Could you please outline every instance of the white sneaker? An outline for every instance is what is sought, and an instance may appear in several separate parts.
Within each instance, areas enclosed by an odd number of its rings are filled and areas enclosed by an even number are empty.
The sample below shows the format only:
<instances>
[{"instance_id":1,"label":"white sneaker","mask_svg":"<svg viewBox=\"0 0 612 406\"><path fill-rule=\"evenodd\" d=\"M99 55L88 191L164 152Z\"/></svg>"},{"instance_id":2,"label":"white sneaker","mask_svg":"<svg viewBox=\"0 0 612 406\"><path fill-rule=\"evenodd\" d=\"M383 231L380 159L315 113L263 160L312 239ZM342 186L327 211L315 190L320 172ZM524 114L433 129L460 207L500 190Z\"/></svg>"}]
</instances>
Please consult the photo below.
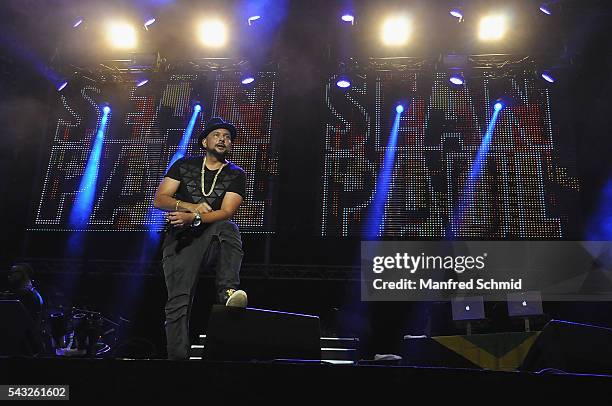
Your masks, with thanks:
<instances>
[{"instance_id":1,"label":"white sneaker","mask_svg":"<svg viewBox=\"0 0 612 406\"><path fill-rule=\"evenodd\" d=\"M225 305L228 306L233 307L246 308L248 299L247 300L247 295L245 291L241 290L228 289L227 292L228 298Z\"/></svg>"}]
</instances>

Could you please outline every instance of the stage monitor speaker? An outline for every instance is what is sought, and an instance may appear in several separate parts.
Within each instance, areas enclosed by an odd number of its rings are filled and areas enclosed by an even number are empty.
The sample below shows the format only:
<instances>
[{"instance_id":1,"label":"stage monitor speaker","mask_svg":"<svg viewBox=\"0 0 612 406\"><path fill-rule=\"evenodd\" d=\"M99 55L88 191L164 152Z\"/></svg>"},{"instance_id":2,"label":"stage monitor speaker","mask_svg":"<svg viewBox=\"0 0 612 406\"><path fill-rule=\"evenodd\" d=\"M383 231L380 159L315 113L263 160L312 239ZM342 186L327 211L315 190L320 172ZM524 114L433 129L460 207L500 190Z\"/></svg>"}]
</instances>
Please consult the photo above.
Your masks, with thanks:
<instances>
[{"instance_id":1,"label":"stage monitor speaker","mask_svg":"<svg viewBox=\"0 0 612 406\"><path fill-rule=\"evenodd\" d=\"M557 370L575 373L589 373L612 374L612 329L601 327L558 320L552 320L546 324L526 356L520 370L535 372L547 370Z\"/></svg>"},{"instance_id":2,"label":"stage monitor speaker","mask_svg":"<svg viewBox=\"0 0 612 406\"><path fill-rule=\"evenodd\" d=\"M35 326L32 319L21 302L18 300L0 300L0 320L2 324L2 331L0 334L0 356L29 356L33 355L39 351L39 340L36 336Z\"/></svg>"},{"instance_id":3,"label":"stage monitor speaker","mask_svg":"<svg viewBox=\"0 0 612 406\"><path fill-rule=\"evenodd\" d=\"M320 344L320 325L318 316L296 314L251 308L246 309L215 305L211 312L204 351L204 359L209 360L242 361L249 361L253 360L266 361L283 359L302 360L320 360L321 349Z\"/></svg>"}]
</instances>

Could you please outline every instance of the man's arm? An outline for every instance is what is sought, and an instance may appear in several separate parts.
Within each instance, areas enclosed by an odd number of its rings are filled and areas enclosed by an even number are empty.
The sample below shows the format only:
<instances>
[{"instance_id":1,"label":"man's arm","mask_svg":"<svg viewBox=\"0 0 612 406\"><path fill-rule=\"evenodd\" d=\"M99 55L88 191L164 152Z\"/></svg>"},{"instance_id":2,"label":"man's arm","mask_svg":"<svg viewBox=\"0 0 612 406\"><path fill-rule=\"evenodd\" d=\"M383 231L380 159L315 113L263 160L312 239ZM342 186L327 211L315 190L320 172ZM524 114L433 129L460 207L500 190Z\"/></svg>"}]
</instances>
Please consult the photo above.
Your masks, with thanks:
<instances>
[{"instance_id":1,"label":"man's arm","mask_svg":"<svg viewBox=\"0 0 612 406\"><path fill-rule=\"evenodd\" d=\"M195 213L199 213L202 215L212 210L207 203L194 204L181 201L173 197L180 185L180 181L168 177L164 177L156 192L153 203L155 208L169 212L166 216L167 221L174 227L182 227L187 226L193 222L195 218Z\"/></svg>"},{"instance_id":2,"label":"man's arm","mask_svg":"<svg viewBox=\"0 0 612 406\"><path fill-rule=\"evenodd\" d=\"M234 216L239 207L243 200L242 196L240 194L232 192L226 192L223 199L220 209L203 214L201 217L202 222L207 223L211 223L224 220L227 220Z\"/></svg>"},{"instance_id":3,"label":"man's arm","mask_svg":"<svg viewBox=\"0 0 612 406\"><path fill-rule=\"evenodd\" d=\"M168 177L164 177L157 190L154 199L153 204L155 208L165 211L176 211L176 206L177 200L173 197L180 185L180 181ZM182 211L186 211L184 208Z\"/></svg>"},{"instance_id":4,"label":"man's arm","mask_svg":"<svg viewBox=\"0 0 612 406\"><path fill-rule=\"evenodd\" d=\"M173 197L180 185L180 181L168 177L164 177L156 192L153 203L155 208L165 211L172 212L176 212L174 211L197 213L203 214L212 210L206 203L196 204L180 201Z\"/></svg>"}]
</instances>

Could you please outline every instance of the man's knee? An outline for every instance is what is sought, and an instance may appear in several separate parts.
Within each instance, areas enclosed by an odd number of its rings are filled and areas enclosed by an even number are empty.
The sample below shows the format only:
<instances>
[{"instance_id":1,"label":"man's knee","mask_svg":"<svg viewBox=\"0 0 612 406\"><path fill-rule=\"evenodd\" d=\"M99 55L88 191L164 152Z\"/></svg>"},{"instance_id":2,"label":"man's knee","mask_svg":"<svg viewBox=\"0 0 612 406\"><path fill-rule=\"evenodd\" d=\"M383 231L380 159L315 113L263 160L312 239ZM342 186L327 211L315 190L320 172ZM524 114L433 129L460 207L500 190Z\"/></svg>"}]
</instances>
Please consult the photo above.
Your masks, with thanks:
<instances>
[{"instance_id":1,"label":"man's knee","mask_svg":"<svg viewBox=\"0 0 612 406\"><path fill-rule=\"evenodd\" d=\"M224 220L213 223L215 229L219 234L228 235L234 235L240 237L240 234L238 226L233 222L229 220Z\"/></svg>"}]
</instances>

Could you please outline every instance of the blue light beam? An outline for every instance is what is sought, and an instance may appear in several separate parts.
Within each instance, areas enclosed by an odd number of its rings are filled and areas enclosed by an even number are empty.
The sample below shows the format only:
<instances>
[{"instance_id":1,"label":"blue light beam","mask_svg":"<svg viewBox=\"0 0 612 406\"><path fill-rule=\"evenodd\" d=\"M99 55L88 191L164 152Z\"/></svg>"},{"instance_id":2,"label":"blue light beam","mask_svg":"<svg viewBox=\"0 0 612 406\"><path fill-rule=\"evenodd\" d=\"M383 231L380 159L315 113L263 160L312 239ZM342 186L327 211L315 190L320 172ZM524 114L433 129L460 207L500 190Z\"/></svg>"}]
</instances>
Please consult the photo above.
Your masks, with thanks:
<instances>
[{"instance_id":1,"label":"blue light beam","mask_svg":"<svg viewBox=\"0 0 612 406\"><path fill-rule=\"evenodd\" d=\"M104 137L106 131L108 118L110 113L110 107L106 106L102 109L103 113L100 123L86 167L80 183L79 189L69 219L69 225L74 229L81 229L86 227L93 208L95 194L101 156L102 152Z\"/></svg>"},{"instance_id":2,"label":"blue light beam","mask_svg":"<svg viewBox=\"0 0 612 406\"><path fill-rule=\"evenodd\" d=\"M176 152L173 156L168 165L166 171L179 159L185 156L186 151L188 146L199 114L201 110L201 106L198 104L196 104L189 122L184 132Z\"/></svg>"},{"instance_id":3,"label":"blue light beam","mask_svg":"<svg viewBox=\"0 0 612 406\"><path fill-rule=\"evenodd\" d=\"M399 105L395 108L396 113L394 122L385 152L383 166L378 176L372 206L367 224L366 238L375 238L380 236L384 228L384 215L395 161L397 141L401 115L404 111L404 106Z\"/></svg>"},{"instance_id":4,"label":"blue light beam","mask_svg":"<svg viewBox=\"0 0 612 406\"><path fill-rule=\"evenodd\" d=\"M463 220L464 215L472 204L474 199L474 194L477 183L481 176L482 170L487 158L495 127L497 121L500 113L504 106L500 101L494 104L494 111L474 161L472 164L468 178L462 194L460 195L457 208L454 212L453 217L451 222L450 237L454 238L457 230Z\"/></svg>"},{"instance_id":5,"label":"blue light beam","mask_svg":"<svg viewBox=\"0 0 612 406\"><path fill-rule=\"evenodd\" d=\"M193 130L197 121L198 116L202 109L200 104L195 104L192 115L179 144L177 150L171 159L166 169L166 172L178 160L185 156L189 144L192 136ZM148 224L149 234L148 239L154 241L159 239L158 230L162 228L164 223L164 212L151 207L149 210L147 217L150 221L149 226Z\"/></svg>"},{"instance_id":6,"label":"blue light beam","mask_svg":"<svg viewBox=\"0 0 612 406\"><path fill-rule=\"evenodd\" d=\"M592 214L587 224L585 237L587 241L612 241L612 177L610 177L602 189L600 199L598 205Z\"/></svg>"}]
</instances>

